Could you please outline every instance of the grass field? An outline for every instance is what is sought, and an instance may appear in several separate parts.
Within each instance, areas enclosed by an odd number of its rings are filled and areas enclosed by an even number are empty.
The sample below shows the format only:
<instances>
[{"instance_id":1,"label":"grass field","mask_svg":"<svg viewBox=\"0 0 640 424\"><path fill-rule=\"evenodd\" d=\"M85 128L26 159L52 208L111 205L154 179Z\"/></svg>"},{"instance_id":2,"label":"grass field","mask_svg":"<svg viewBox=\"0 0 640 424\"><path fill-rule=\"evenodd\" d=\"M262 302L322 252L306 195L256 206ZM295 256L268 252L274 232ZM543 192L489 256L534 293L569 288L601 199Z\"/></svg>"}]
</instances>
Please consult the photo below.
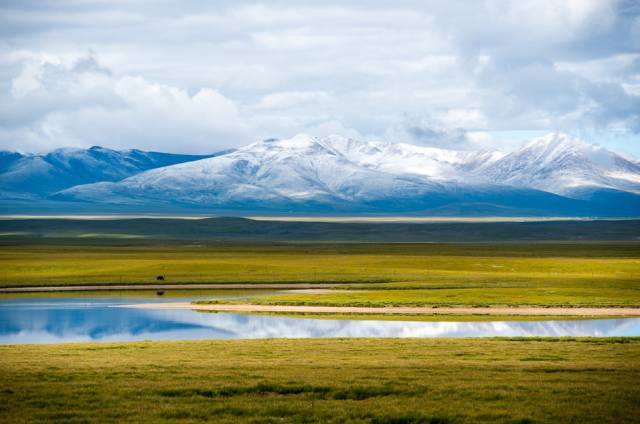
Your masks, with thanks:
<instances>
[{"instance_id":1,"label":"grass field","mask_svg":"<svg viewBox=\"0 0 640 424\"><path fill-rule=\"evenodd\" d=\"M514 306L553 306L584 307L588 306L605 307L640 307L640 283L630 281L628 286L616 281L553 281L545 280L545 282L525 284L521 282L513 287L493 286L489 282L483 287L473 286L448 289L358 290L337 290L330 293L310 294L282 294L267 296L262 296L244 300L240 299L202 301L198 303L247 303L267 305L345 306L381 307L398 306L474 306L479 307L503 305Z\"/></svg>"},{"instance_id":2,"label":"grass field","mask_svg":"<svg viewBox=\"0 0 640 424\"><path fill-rule=\"evenodd\" d=\"M640 338L586 339L472 339L391 340L372 339L225 341L0 346L0 422L152 422L263 422L456 423L478 422L495 423L635 423L640 412Z\"/></svg>"},{"instance_id":3,"label":"grass field","mask_svg":"<svg viewBox=\"0 0 640 424\"><path fill-rule=\"evenodd\" d=\"M621 315L601 316L596 317L587 315L581 316L553 315L504 315L470 314L463 315L447 314L423 314L419 315L411 314L369 314L347 313L326 313L318 312L312 313L280 312L247 312L252 315L284 317L297 318L334 320L338 319L351 320L401 321L408 322L485 322L508 321L538 321L561 320L565 321L570 320L574 321L598 319L607 319L632 318L634 317ZM220 313L213 311L208 311L200 310L201 313Z\"/></svg>"},{"instance_id":4,"label":"grass field","mask_svg":"<svg viewBox=\"0 0 640 424\"><path fill-rule=\"evenodd\" d=\"M111 247L107 246L15 246L0 248L0 286L96 284L135 284L156 283L156 275L164 275L167 283L332 283L343 288L351 283L360 283L356 288L368 290L346 290L339 293L306 295L291 294L259 299L260 302L291 304L362 305L502 305L640 306L640 243L546 243L542 244L287 244L226 244L210 246Z\"/></svg>"},{"instance_id":5,"label":"grass field","mask_svg":"<svg viewBox=\"0 0 640 424\"><path fill-rule=\"evenodd\" d=\"M390 424L417 423L635 423L640 413L640 338L523 339L398 339L256 340L0 346L0 422L213 422L220 423L343 422ZM331 283L337 290L325 293L280 294L225 301L317 305L440 305L640 306L640 242L432 243L285 243L172 241L150 237L106 239L83 237L69 238L67 226L80 224L63 222L56 237L26 238L18 235L0 239L0 287L144 284L157 284L156 276L163 275L165 284L222 283ZM506 317L468 316L372 316L365 319L444 320L484 321ZM112 234L130 234L117 228L127 223L86 223L92 231L98 226ZM625 234L631 223L607 223L615 234ZM317 318L360 318L364 316L307 314ZM151 235L161 223L141 221ZM240 221L235 223L249 232L257 224ZM42 294L5 294L1 298L38 296ZM199 229L188 225L188 237L196 237ZM324 226L303 226L304 231L321 231ZM286 237L289 226L275 228ZM525 226L527 233L535 235L535 226ZM43 222L43 229L50 231L52 223ZM45 296L70 296L66 293L50 293ZM347 227L361 234L364 227ZM209 227L225 223L215 222L201 224ZM543 227L551 235L555 226ZM110 295L86 292L87 296ZM175 230L183 238L184 228ZM373 231L364 235L378 237Z\"/></svg>"}]
</instances>

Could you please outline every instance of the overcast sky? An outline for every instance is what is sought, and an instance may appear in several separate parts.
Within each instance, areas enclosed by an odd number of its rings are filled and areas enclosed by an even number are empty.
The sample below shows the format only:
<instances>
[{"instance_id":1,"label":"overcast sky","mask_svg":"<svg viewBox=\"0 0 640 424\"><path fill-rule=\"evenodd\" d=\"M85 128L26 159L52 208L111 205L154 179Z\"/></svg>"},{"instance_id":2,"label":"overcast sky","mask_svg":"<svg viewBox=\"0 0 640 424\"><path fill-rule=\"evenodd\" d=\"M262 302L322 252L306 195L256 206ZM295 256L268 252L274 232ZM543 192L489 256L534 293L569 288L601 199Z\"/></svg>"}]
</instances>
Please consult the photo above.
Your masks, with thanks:
<instances>
[{"instance_id":1,"label":"overcast sky","mask_svg":"<svg viewBox=\"0 0 640 424\"><path fill-rule=\"evenodd\" d=\"M373 1L276 1L270 2L87 0L38 2L1 0L0 5L0 150L43 151L62 146L101 146L178 152L207 153L271 137L288 137L300 132L321 135L335 133L369 139L382 139L461 149L511 149L524 139L552 131L563 131L640 157L640 2L636 0Z\"/></svg>"}]
</instances>

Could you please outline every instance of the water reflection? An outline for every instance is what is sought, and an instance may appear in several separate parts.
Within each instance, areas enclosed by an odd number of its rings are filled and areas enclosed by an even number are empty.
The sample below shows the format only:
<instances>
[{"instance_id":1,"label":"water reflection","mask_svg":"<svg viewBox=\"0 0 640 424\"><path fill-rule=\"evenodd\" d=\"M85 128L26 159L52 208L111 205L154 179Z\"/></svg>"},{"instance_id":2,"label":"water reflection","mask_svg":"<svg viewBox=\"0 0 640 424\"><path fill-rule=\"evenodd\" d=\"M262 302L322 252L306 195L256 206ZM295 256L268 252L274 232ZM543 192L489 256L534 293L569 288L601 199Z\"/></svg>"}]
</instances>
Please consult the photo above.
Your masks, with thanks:
<instances>
[{"instance_id":1,"label":"water reflection","mask_svg":"<svg viewBox=\"0 0 640 424\"><path fill-rule=\"evenodd\" d=\"M188 310L139 309L111 307L128 303L133 299L125 298L85 298L28 299L0 300L0 343L45 343L83 341L178 340L201 339L342 337L476 337L501 336L640 336L640 318L566 321L527 321L475 322L417 322L308 319L219 313L201 313ZM149 301L157 302L157 298L142 299L136 296L134 302Z\"/></svg>"}]
</instances>

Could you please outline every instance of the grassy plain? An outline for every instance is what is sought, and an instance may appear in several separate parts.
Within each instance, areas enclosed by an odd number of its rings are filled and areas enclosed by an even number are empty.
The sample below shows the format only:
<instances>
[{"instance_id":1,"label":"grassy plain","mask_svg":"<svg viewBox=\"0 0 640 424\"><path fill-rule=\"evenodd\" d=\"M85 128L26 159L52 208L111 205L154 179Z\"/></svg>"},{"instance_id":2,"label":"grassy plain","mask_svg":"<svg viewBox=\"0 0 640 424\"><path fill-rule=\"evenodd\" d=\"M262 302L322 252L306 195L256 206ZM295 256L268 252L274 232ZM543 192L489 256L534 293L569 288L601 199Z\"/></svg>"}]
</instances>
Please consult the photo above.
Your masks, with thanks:
<instances>
[{"instance_id":1,"label":"grassy plain","mask_svg":"<svg viewBox=\"0 0 640 424\"><path fill-rule=\"evenodd\" d=\"M194 246L7 246L0 248L0 287L44 285L137 284L156 283L156 275L164 275L168 284L185 283L264 283L331 283L350 290L326 294L287 294L253 300L266 303L382 306L389 305L499 305L640 306L640 243L446 244L234 244Z\"/></svg>"},{"instance_id":2,"label":"grassy plain","mask_svg":"<svg viewBox=\"0 0 640 424\"><path fill-rule=\"evenodd\" d=\"M0 422L234 422L468 423L472 422L533 423L633 423L640 413L640 338L531 339L390 339L256 340L0 346ZM331 283L342 290L329 293L282 294L231 301L264 303L380 306L395 305L453 305L640 306L640 242L435 243L281 243L182 241L143 238L97 239L85 231L74 242L60 227L63 237L0 239L0 287L139 284L157 283L155 276L164 275L166 284L219 283L304 283ZM480 320L501 318L471 315L463 317L367 316L365 319ZM108 227L110 234L126 234L127 223L86 223ZM606 224L625 235L632 224ZM325 225L304 227L309 234L325 231ZM304 315L308 317L355 318L348 315ZM290 226L278 226L278 231L287 236ZM543 227L553 235L555 224ZM163 225L143 220L140 225ZM189 227L196 238L201 230ZM527 226L533 235L538 225ZM372 229L366 237L379 237ZM69 296L52 292L46 296ZM51 223L42 223L49 232Z\"/></svg>"},{"instance_id":3,"label":"grassy plain","mask_svg":"<svg viewBox=\"0 0 640 424\"><path fill-rule=\"evenodd\" d=\"M345 306L378 307L407 306L468 306L481 307L503 305L511 306L596 307L640 307L640 282L632 282L626 287L618 281L556 281L552 282L545 280L545 282L524 284L520 282L511 287L498 286L491 287L490 283L483 287L475 285L449 289L409 289L399 290L337 290L330 293L308 294L280 294L244 299L215 300L211 303L247 303L265 305ZM208 303L206 300L198 303Z\"/></svg>"},{"instance_id":4,"label":"grassy plain","mask_svg":"<svg viewBox=\"0 0 640 424\"><path fill-rule=\"evenodd\" d=\"M0 346L0 422L18 423L55 421L72 423L91 422L262 422L455 423L481 422L494 423L634 423L640 415L640 340L636 338L579 339L407 339L265 340Z\"/></svg>"},{"instance_id":5,"label":"grassy plain","mask_svg":"<svg viewBox=\"0 0 640 424\"><path fill-rule=\"evenodd\" d=\"M554 315L504 315L470 314L460 315L450 314L422 314L418 315L414 314L373 314L343 313L328 313L316 312L312 313L286 312L247 312L248 314L270 316L297 318L334 320L338 319L351 320L361 320L419 322L485 322L508 321L519 321L578 320L633 318L631 316L617 315L593 317L588 315L580 316ZM215 311L210 311L200 310L197 312L206 313L220 313Z\"/></svg>"}]
</instances>

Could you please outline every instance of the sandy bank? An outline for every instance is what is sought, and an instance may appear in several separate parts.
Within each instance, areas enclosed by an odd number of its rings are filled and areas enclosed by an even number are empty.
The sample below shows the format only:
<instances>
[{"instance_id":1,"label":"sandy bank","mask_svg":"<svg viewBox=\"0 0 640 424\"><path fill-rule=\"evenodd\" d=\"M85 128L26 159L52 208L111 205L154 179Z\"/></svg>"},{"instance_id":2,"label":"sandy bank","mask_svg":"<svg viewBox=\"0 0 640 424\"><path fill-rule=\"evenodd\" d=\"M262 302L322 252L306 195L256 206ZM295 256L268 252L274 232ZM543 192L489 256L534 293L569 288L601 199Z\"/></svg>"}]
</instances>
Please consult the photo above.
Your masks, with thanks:
<instances>
[{"instance_id":1,"label":"sandy bank","mask_svg":"<svg viewBox=\"0 0 640 424\"><path fill-rule=\"evenodd\" d=\"M452 315L506 315L569 316L640 316L640 308L592 308L540 307L480 307L476 308L466 307L361 307L337 306L296 306L274 305L230 304L218 304L198 305L187 302L176 302L174 303L154 303L129 305L125 307L146 308L179 309L192 309L206 311L231 312L281 312L304 313L328 313L379 314Z\"/></svg>"}]
</instances>

